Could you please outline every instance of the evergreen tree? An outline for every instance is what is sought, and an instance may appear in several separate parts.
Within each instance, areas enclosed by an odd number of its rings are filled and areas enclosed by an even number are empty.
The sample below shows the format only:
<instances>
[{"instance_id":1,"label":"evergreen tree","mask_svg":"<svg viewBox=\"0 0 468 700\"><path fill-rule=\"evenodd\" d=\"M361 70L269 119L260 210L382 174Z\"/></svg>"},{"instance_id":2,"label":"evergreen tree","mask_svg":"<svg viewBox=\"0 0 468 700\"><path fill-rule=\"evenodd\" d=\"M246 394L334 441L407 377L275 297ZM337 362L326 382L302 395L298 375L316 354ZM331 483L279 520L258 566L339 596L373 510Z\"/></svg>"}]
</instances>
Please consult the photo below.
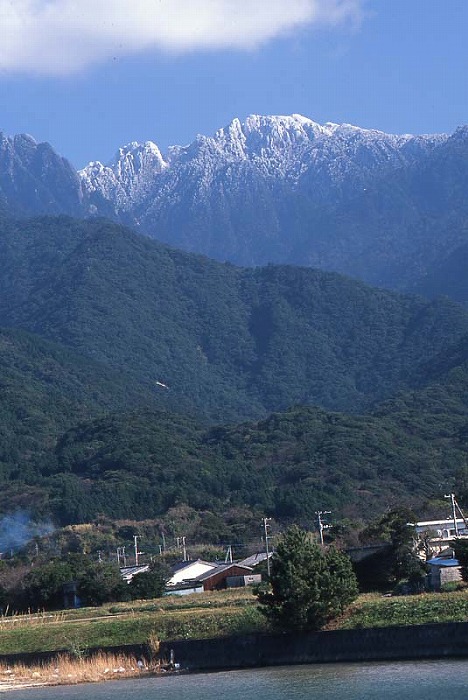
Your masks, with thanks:
<instances>
[{"instance_id":1,"label":"evergreen tree","mask_svg":"<svg viewBox=\"0 0 468 700\"><path fill-rule=\"evenodd\" d=\"M169 577L171 572L169 567L163 563L153 562L150 567L150 570L134 576L128 587L130 595L132 599L148 599L161 597L165 590L165 584Z\"/></svg>"},{"instance_id":2,"label":"evergreen tree","mask_svg":"<svg viewBox=\"0 0 468 700\"><path fill-rule=\"evenodd\" d=\"M422 586L425 573L424 567L416 552L415 544L416 538L416 532L413 523L416 519L415 514L409 509L405 507L399 507L389 511L375 523L366 528L363 534L364 539L371 542L379 541L388 543L388 547L381 553L368 560L363 561L357 568L362 576L363 572L367 579L373 580L377 587L387 588L403 581L409 581L415 591ZM374 568L374 572L365 571Z\"/></svg>"},{"instance_id":3,"label":"evergreen tree","mask_svg":"<svg viewBox=\"0 0 468 700\"><path fill-rule=\"evenodd\" d=\"M342 613L347 606L354 600L358 592L356 579L349 558L334 548L324 550L310 540L310 534L294 525L283 535L272 558L270 582L271 591L259 590L258 596L264 611L275 627L282 629L303 630L319 629L324 623Z\"/></svg>"}]
</instances>

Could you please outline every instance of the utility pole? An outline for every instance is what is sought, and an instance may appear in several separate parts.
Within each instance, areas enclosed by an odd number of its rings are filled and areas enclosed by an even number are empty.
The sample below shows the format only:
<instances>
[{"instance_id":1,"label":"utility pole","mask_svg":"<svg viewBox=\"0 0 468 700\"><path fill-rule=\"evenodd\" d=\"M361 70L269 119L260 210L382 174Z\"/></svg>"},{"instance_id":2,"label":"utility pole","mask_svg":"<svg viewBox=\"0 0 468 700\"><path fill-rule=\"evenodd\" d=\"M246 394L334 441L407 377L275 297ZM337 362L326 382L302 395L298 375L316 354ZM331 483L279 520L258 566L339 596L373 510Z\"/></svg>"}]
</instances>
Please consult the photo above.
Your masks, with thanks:
<instances>
[{"instance_id":1,"label":"utility pole","mask_svg":"<svg viewBox=\"0 0 468 700\"><path fill-rule=\"evenodd\" d=\"M456 521L456 512L458 509L459 517L463 520L464 526L464 532L461 534L468 534L468 521L464 513L456 499L455 494L452 493L443 497L451 499L452 512L452 516L454 523L455 531L457 536L461 533L458 529L458 524Z\"/></svg>"},{"instance_id":2,"label":"utility pole","mask_svg":"<svg viewBox=\"0 0 468 700\"><path fill-rule=\"evenodd\" d=\"M324 539L323 532L324 530L329 528L329 525L324 524L322 518L322 516L326 515L331 514L331 511L317 511L315 513L317 517L318 528L319 530L320 543L323 548L324 544Z\"/></svg>"},{"instance_id":3,"label":"utility pole","mask_svg":"<svg viewBox=\"0 0 468 700\"><path fill-rule=\"evenodd\" d=\"M122 547L117 547L116 553L117 555L117 562L120 569L121 560L123 562L123 566L126 567L126 561L125 546L120 546Z\"/></svg>"},{"instance_id":4,"label":"utility pole","mask_svg":"<svg viewBox=\"0 0 468 700\"><path fill-rule=\"evenodd\" d=\"M185 563L187 560L186 542L186 538L184 535L182 538L183 560Z\"/></svg>"},{"instance_id":5,"label":"utility pole","mask_svg":"<svg viewBox=\"0 0 468 700\"><path fill-rule=\"evenodd\" d=\"M228 545L227 548L225 559L225 563L231 562L230 563L234 562L233 561L232 550L232 545Z\"/></svg>"},{"instance_id":6,"label":"utility pole","mask_svg":"<svg viewBox=\"0 0 468 700\"><path fill-rule=\"evenodd\" d=\"M126 567L126 561L125 546L120 546L122 547L117 547L117 562L119 567L120 567L121 559L124 567Z\"/></svg>"},{"instance_id":7,"label":"utility pole","mask_svg":"<svg viewBox=\"0 0 468 700\"><path fill-rule=\"evenodd\" d=\"M458 531L458 527L456 515L456 507L455 494L451 493L443 497L450 499L451 502L452 514L453 521L454 525L455 535L457 538L459 534Z\"/></svg>"},{"instance_id":8,"label":"utility pole","mask_svg":"<svg viewBox=\"0 0 468 700\"><path fill-rule=\"evenodd\" d=\"M269 523L271 520L271 518L264 517L262 520L264 528L265 546L267 562L267 574L270 578L270 567L269 546L269 541L270 537L268 531L270 527Z\"/></svg>"},{"instance_id":9,"label":"utility pole","mask_svg":"<svg viewBox=\"0 0 468 700\"><path fill-rule=\"evenodd\" d=\"M135 566L137 566L139 565L139 561L138 556L142 553L138 551L138 542L139 536L135 535L134 538L134 544L135 562Z\"/></svg>"}]
</instances>

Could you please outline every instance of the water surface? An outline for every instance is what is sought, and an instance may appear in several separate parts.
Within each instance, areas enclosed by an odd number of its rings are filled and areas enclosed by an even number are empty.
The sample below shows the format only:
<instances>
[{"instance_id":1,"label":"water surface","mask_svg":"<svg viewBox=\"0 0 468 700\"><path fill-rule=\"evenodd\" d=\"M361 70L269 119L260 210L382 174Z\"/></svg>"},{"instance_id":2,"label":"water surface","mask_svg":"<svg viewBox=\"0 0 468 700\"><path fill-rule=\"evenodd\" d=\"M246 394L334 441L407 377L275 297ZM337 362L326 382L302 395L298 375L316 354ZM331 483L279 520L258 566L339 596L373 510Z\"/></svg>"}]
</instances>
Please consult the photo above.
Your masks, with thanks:
<instances>
[{"instance_id":1,"label":"water surface","mask_svg":"<svg viewBox=\"0 0 468 700\"><path fill-rule=\"evenodd\" d=\"M468 660L433 661L295 666L205 674L184 675L109 682L66 687L47 688L13 691L7 696L13 700L219 700L224 697L259 700L360 700L468 700Z\"/></svg>"}]
</instances>

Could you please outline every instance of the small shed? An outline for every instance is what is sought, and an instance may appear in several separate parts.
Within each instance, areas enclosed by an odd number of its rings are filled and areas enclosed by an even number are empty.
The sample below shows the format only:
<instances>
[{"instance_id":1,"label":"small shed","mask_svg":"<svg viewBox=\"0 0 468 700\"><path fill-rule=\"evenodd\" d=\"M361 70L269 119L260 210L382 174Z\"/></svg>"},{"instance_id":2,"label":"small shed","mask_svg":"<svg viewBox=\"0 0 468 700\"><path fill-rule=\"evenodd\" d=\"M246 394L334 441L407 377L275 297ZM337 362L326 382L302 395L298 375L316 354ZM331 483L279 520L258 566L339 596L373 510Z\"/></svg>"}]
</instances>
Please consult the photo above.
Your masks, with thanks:
<instances>
[{"instance_id":1,"label":"small shed","mask_svg":"<svg viewBox=\"0 0 468 700\"><path fill-rule=\"evenodd\" d=\"M226 588L236 588L248 586L257 584L261 583L262 579L262 574L252 574L254 573L242 576L228 576L226 579Z\"/></svg>"},{"instance_id":2,"label":"small shed","mask_svg":"<svg viewBox=\"0 0 468 700\"><path fill-rule=\"evenodd\" d=\"M186 595L190 595L196 593L202 593L204 589L202 583L195 581L191 581L193 582L178 583L171 586L167 586L164 594L165 596L172 595L182 596Z\"/></svg>"},{"instance_id":3,"label":"small shed","mask_svg":"<svg viewBox=\"0 0 468 700\"><path fill-rule=\"evenodd\" d=\"M426 561L429 568L428 583L430 590L439 591L445 583L454 582L462 581L461 568L458 560L454 558L449 558L437 557Z\"/></svg>"}]
</instances>

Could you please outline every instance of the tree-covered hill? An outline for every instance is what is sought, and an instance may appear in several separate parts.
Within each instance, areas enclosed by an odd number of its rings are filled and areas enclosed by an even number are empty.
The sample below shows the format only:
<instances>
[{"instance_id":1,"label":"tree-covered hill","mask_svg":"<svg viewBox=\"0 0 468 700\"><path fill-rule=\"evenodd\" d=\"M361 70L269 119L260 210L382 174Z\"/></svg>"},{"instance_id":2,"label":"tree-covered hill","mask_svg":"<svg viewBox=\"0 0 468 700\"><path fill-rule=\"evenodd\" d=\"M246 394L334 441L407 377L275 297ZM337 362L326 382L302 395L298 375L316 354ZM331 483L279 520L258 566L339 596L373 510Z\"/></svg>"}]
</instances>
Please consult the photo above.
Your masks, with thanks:
<instances>
[{"instance_id":1,"label":"tree-covered hill","mask_svg":"<svg viewBox=\"0 0 468 700\"><path fill-rule=\"evenodd\" d=\"M370 519L390 507L406 504L420 510L427 499L438 499L453 486L455 475L468 461L468 371L457 368L445 381L419 391L401 394L367 415L342 414L311 407L299 407L273 414L264 420L232 426L207 427L181 416L148 410L111 414L99 419L83 422L66 432L36 466L36 473L17 474L1 489L0 506L2 510L16 493L29 494L39 513L61 523L90 521L100 512L116 519L162 517L168 510L185 504L194 510L227 518L235 509L247 506L252 512L263 513L284 521L292 520L310 524L317 509L332 509L335 516Z\"/></svg>"},{"instance_id":2,"label":"tree-covered hill","mask_svg":"<svg viewBox=\"0 0 468 700\"><path fill-rule=\"evenodd\" d=\"M468 311L447 299L430 301L371 288L338 275L301 268L271 266L248 270L179 252L104 221L76 221L66 218L43 218L20 223L3 220L0 224L0 387L0 514L23 508L61 524L89 521L101 512L115 518L154 518L181 504L219 516L243 507L279 518L309 521L318 508L333 509L336 514L365 517L402 502L421 504L424 499L439 495L468 458Z\"/></svg>"},{"instance_id":3,"label":"tree-covered hill","mask_svg":"<svg viewBox=\"0 0 468 700\"><path fill-rule=\"evenodd\" d=\"M64 431L82 421L117 410L127 409L132 406L140 406L143 402L154 407L158 406L158 398L152 387L98 362L84 358L64 347L23 331L3 330L0 335L0 470L2 479L22 477L34 472L43 455L54 448L57 439Z\"/></svg>"},{"instance_id":4,"label":"tree-covered hill","mask_svg":"<svg viewBox=\"0 0 468 700\"><path fill-rule=\"evenodd\" d=\"M44 218L20 223L0 223L0 326L24 329L61 344L84 356L152 384L159 393L167 392L181 410L199 413L218 423L260 416L297 404L315 404L334 410L360 411L406 387L425 384L420 368L458 342L468 331L468 312L449 300L433 301L377 290L338 275L301 268L272 266L256 269L244 269L176 251L105 221L76 221L65 218Z\"/></svg>"},{"instance_id":5,"label":"tree-covered hill","mask_svg":"<svg viewBox=\"0 0 468 700\"><path fill-rule=\"evenodd\" d=\"M218 529L223 518L227 521L237 509L247 508L253 513L269 514L279 520L311 523L317 509L331 509L336 517L370 519L390 507L406 504L420 511L425 501L439 498L454 486L456 476L468 463L468 361L444 373L422 390L401 393L364 415L351 415L310 407L292 408L259 421L230 426L210 427L180 415L148 409L109 413L99 418L80 421L31 458L27 469L4 471L0 493L0 511L8 512L13 502L30 508L33 512L61 524L90 521L100 513L116 519L162 518L169 510L185 506L198 512L212 515Z\"/></svg>"}]
</instances>

